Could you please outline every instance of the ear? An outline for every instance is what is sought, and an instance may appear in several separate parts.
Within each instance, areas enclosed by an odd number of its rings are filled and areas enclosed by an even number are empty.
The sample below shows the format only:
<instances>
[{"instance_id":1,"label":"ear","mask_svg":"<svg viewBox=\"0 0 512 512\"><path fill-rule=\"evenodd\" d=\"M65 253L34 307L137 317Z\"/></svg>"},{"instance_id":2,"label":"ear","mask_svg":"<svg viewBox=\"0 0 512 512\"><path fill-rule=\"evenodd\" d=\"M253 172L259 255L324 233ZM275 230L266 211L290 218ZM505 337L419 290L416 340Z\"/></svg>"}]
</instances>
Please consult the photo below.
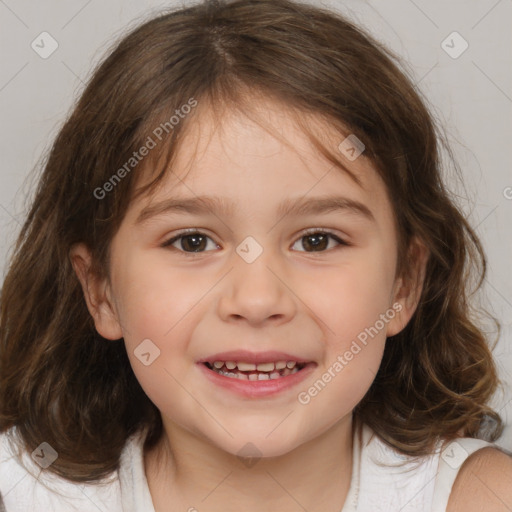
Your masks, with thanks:
<instances>
[{"instance_id":1,"label":"ear","mask_svg":"<svg viewBox=\"0 0 512 512\"><path fill-rule=\"evenodd\" d=\"M81 284L88 310L93 318L96 329L100 335L107 339L116 340L124 337L112 299L110 286L105 278L100 279L93 271L91 254L88 248L85 244L80 243L73 245L69 253L71 262L74 270Z\"/></svg>"},{"instance_id":2,"label":"ear","mask_svg":"<svg viewBox=\"0 0 512 512\"><path fill-rule=\"evenodd\" d=\"M388 337L396 335L404 329L412 317L418 305L423 287L429 255L429 250L425 245L418 237L414 237L409 246L406 259L407 266L404 270L403 275L398 277L395 283L393 294L393 308L397 314L387 325L386 336Z\"/></svg>"}]
</instances>

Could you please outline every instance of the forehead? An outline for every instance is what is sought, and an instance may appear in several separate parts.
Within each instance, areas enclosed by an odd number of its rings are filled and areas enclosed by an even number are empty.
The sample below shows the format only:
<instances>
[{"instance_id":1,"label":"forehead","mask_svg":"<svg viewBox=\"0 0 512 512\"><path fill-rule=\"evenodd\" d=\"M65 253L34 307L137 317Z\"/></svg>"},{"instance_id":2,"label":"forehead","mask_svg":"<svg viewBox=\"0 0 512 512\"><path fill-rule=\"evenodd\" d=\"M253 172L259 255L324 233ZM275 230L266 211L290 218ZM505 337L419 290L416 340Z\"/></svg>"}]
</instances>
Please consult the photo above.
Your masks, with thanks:
<instances>
[{"instance_id":1,"label":"forehead","mask_svg":"<svg viewBox=\"0 0 512 512\"><path fill-rule=\"evenodd\" d=\"M355 159L349 159L345 150L350 132L341 130L318 114L299 112L267 97L251 101L249 108L213 108L200 102L185 132L160 184L139 202L141 207L166 198L191 198L197 196L212 196L232 198L228 203L245 205L282 203L283 197L317 196L322 194L345 193L353 199L389 209L385 185L369 159L363 153ZM321 148L330 153L333 158L322 154ZM147 182L152 173L150 168L145 177ZM318 145L311 138L311 134L317 139ZM140 180L139 186L144 186L144 180Z\"/></svg>"}]
</instances>

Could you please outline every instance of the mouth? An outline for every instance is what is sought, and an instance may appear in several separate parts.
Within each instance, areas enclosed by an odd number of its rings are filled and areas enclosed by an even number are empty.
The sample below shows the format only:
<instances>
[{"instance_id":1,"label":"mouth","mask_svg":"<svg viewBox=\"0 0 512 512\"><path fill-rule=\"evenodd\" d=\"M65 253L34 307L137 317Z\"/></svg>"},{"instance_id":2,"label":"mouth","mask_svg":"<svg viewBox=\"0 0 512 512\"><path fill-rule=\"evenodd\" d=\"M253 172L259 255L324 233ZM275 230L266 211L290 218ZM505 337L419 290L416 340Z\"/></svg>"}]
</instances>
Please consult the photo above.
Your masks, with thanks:
<instances>
[{"instance_id":1,"label":"mouth","mask_svg":"<svg viewBox=\"0 0 512 512\"><path fill-rule=\"evenodd\" d=\"M316 362L305 360L291 354L272 351L257 353L246 351L231 351L217 354L197 362L201 372L211 384L244 399L269 398L293 389L308 378L314 371L317 366Z\"/></svg>"},{"instance_id":2,"label":"mouth","mask_svg":"<svg viewBox=\"0 0 512 512\"><path fill-rule=\"evenodd\" d=\"M231 361L214 361L213 363L207 362L202 363L208 369L222 376L232 379L238 379L244 381L254 381L277 380L297 373L309 365L314 365L315 363L288 361L272 361L260 363L255 363Z\"/></svg>"}]
</instances>

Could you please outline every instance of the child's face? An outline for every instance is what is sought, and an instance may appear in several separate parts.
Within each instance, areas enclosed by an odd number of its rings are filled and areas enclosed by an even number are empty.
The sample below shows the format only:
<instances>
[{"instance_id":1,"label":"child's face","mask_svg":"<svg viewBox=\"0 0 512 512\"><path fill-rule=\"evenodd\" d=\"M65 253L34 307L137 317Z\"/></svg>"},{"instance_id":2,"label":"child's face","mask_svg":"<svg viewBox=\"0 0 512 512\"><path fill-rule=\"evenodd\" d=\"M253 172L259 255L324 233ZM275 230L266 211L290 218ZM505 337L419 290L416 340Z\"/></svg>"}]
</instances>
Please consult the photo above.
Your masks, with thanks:
<instances>
[{"instance_id":1,"label":"child's face","mask_svg":"<svg viewBox=\"0 0 512 512\"><path fill-rule=\"evenodd\" d=\"M370 387L380 364L386 338L402 329L413 313L400 298L402 310L399 316L395 293L400 287L395 275L397 240L392 209L383 183L364 155L352 162L345 158L346 166L360 178L362 187L322 158L278 104L260 105L272 126L286 137L289 147L246 118L232 115L223 118L222 129L214 130L215 121L201 113L200 131L197 124L187 136L172 170L153 197L134 200L112 243L109 297L116 320L101 312L95 316L98 331L109 339L123 336L133 369L142 387L161 412L167 432L179 426L235 455L249 441L267 456L283 454L331 429L351 412ZM251 363L250 356L218 356L227 351L246 351L257 356L269 351L288 354L262 355L263 363L296 360L309 362L308 366L291 376L253 382L219 375L200 361L231 360ZM343 198L363 206L315 213L295 213L284 216L278 210L283 202L312 204L314 200L329 196ZM220 211L187 212L182 209L164 209L169 199L195 199L200 196L221 199L232 206L230 214ZM170 246L163 245L186 228L202 233L202 237L179 239ZM335 149L344 138L333 132L324 132L325 141ZM318 234L327 231L351 245L344 245ZM147 207L143 222L136 220ZM317 227L305 238L304 230Z\"/></svg>"}]
</instances>

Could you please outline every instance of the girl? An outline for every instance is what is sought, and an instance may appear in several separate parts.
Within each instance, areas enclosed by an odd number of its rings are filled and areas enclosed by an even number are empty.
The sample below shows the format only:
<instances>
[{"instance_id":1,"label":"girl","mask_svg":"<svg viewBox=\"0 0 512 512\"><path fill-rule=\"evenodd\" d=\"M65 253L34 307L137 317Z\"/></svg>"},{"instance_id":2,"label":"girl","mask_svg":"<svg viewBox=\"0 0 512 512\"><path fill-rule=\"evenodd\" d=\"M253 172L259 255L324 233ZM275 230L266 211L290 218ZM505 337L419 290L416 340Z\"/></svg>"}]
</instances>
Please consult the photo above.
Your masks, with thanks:
<instances>
[{"instance_id":1,"label":"girl","mask_svg":"<svg viewBox=\"0 0 512 512\"><path fill-rule=\"evenodd\" d=\"M511 509L512 458L493 444L502 431L501 417L486 404L499 384L490 348L471 318L468 275L471 269L485 275L485 258L477 237L442 186L437 130L421 98L385 48L339 15L288 0L240 0L226 3L204 3L159 16L131 32L99 67L54 143L3 285L1 306L0 397L0 488L7 511L135 511L139 512L244 510L323 511L498 511Z\"/></svg>"}]
</instances>

